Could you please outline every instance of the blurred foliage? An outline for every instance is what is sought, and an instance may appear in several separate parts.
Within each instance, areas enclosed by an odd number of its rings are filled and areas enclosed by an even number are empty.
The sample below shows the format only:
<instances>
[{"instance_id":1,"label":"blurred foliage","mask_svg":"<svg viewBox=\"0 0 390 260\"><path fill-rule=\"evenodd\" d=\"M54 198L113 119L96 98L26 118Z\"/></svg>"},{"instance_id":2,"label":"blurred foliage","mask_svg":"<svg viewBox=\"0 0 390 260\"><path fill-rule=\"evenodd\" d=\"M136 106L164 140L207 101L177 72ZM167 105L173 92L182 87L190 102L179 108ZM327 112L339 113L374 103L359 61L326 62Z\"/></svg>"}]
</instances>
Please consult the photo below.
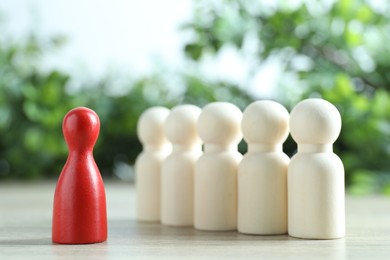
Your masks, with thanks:
<instances>
[{"instance_id":1,"label":"blurred foliage","mask_svg":"<svg viewBox=\"0 0 390 260\"><path fill-rule=\"evenodd\" d=\"M45 71L41 69L43 55L59 47L64 42L60 36L44 41L33 36L29 36L22 42L14 42L0 37L0 179L13 178L31 179L45 177L57 177L66 160L68 150L62 135L62 120L65 114L71 109L78 106L85 106L95 110L100 117L101 125L100 135L94 151L95 159L103 175L112 176L114 170L125 163L131 165L142 148L136 136L136 124L141 113L148 107L160 105L170 108L181 103L191 103L201 105L220 99L221 94L230 97L234 96L235 101L243 108L247 103L249 97L233 86L221 84L213 88L209 88L207 84L195 77L188 75L183 76L183 87L178 94L173 95L166 78L158 74L122 83L121 88L129 90L123 95L112 95L112 87L116 79L111 75L94 82L89 82L82 88L74 93L70 93L66 88L70 83L70 76L62 72L54 70Z\"/></svg>"},{"instance_id":2,"label":"blurred foliage","mask_svg":"<svg viewBox=\"0 0 390 260\"><path fill-rule=\"evenodd\" d=\"M309 97L323 97L337 106L342 114L343 126L340 138L335 144L335 152L339 154L345 164L347 184L351 193L362 194L379 191L389 193L390 187L390 76L390 45L385 43L390 42L390 3L386 1L341 0L337 1L258 1L232 0L210 1L196 1L194 19L184 27L194 37L185 47L186 55L195 62L201 62L203 58L216 56L227 46L235 48L242 55L253 49L252 54L255 65L273 59L278 60L283 68L283 72L278 82L279 92L283 97L283 103L290 109L298 100ZM290 155L294 147L290 138L286 144L287 151ZM296 96L291 93L301 93ZM296 78L296 82L289 80Z\"/></svg>"},{"instance_id":3,"label":"blurred foliage","mask_svg":"<svg viewBox=\"0 0 390 260\"><path fill-rule=\"evenodd\" d=\"M343 117L343 127L340 137L333 147L345 164L347 184L350 192L356 194L379 192L390 194L390 75L390 45L386 44L390 39L390 4L385 1L342 0L338 1L291 1L199 0L194 3L194 12L191 21L183 27L184 33L189 33L191 39L183 50L188 58L186 67L172 75L162 71L143 78L131 79L120 83L120 88L127 89L126 93L116 94L111 90L117 79L112 74L87 84L80 91L70 92L66 89L71 81L70 75L59 71L41 71L43 56L62 45L64 40L61 36L45 41L29 35L24 42L14 42L0 34L0 178L32 178L58 176L67 157L67 148L62 136L61 125L63 116L73 107L86 106L95 110L101 119L101 132L94 154L99 167L104 175L110 175L120 163L133 164L141 148L135 133L138 117L147 107L159 105L170 107L183 103L189 103L201 106L213 101L222 100L231 102L243 109L255 99L244 86L225 80L207 80L194 69L205 60L216 57L226 48L234 48L241 56L250 56L248 78L253 77L261 65L271 60L277 61L283 70L277 81L276 99L281 102L290 110L301 99L311 97L323 97L337 106ZM291 156L297 148L290 136L284 146L286 153ZM238 148L245 153L246 146L243 141Z\"/></svg>"},{"instance_id":4,"label":"blurred foliage","mask_svg":"<svg viewBox=\"0 0 390 260\"><path fill-rule=\"evenodd\" d=\"M1 177L7 177L12 171L12 177L26 177L33 178L42 175L42 171L58 171L58 160L68 153L65 144L59 141L61 137L61 120L63 113L73 106L73 101L67 97L63 87L70 77L57 71L42 73L38 72L36 66L39 60L43 48L52 47L58 44L56 39L40 43L34 36L30 36L23 44L12 42L7 43L2 39L0 46L0 137L0 171Z\"/></svg>"},{"instance_id":5,"label":"blurred foliage","mask_svg":"<svg viewBox=\"0 0 390 260\"><path fill-rule=\"evenodd\" d=\"M107 96L111 80L107 78L91 84L74 94L69 94L66 87L70 79L69 75L56 71L40 71L42 54L56 48L62 43L58 37L52 39L47 42L41 41L33 36L29 36L23 44L1 40L0 47L0 178L32 178L58 176L65 162L68 152L62 133L61 125L64 115L71 109L77 106L86 106L95 110L99 115L101 122L101 133L95 151L95 158L103 174L108 175L112 174L113 165L118 160L131 164L141 148L135 133L137 119L145 108L158 104L171 106L167 100L161 101L160 96L164 96L167 90L163 88L159 89L160 93L151 86L159 84L153 77L135 82L128 94L124 96Z\"/></svg>"}]
</instances>

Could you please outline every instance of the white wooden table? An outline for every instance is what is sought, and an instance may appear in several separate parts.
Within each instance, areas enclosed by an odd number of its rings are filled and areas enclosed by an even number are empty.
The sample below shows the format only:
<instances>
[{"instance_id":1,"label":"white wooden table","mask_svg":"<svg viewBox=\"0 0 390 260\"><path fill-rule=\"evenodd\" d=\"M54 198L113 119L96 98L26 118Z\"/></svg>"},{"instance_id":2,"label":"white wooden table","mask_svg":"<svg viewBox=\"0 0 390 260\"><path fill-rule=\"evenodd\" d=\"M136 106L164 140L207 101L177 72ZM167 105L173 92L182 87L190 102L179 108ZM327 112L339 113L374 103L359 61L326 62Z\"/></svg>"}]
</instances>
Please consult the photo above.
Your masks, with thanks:
<instances>
[{"instance_id":1,"label":"white wooden table","mask_svg":"<svg viewBox=\"0 0 390 260\"><path fill-rule=\"evenodd\" d=\"M56 245L51 243L51 225L52 203L55 183L51 182L44 183L0 183L0 259L106 259L199 259L244 258L281 259L390 259L390 197L347 197L346 203L347 215L347 235L344 239L332 240L304 240L292 238L286 235L280 236L252 236L239 234L235 232L211 232L197 231L191 228L180 228L166 227L159 224L143 224L135 221L135 195L134 188L131 184L115 182L106 182L106 189L108 206L109 232L108 242L89 245Z\"/></svg>"}]
</instances>

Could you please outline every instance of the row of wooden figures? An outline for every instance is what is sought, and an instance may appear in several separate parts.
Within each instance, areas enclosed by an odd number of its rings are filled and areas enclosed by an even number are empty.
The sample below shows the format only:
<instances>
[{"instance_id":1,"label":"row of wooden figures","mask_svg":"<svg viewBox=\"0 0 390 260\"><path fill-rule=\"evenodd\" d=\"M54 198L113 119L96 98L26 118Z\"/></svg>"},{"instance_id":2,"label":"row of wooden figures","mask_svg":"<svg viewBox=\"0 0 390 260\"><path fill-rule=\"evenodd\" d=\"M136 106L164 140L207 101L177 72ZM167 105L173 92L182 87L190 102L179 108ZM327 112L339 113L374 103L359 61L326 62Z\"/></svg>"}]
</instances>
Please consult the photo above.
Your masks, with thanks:
<instances>
[{"instance_id":1,"label":"row of wooden figures","mask_svg":"<svg viewBox=\"0 0 390 260\"><path fill-rule=\"evenodd\" d=\"M140 117L137 130L139 138L145 148L136 160L137 200L137 216L140 221L151 221L173 226L193 226L198 230L220 231L237 230L241 233L263 235L289 234L290 236L309 239L333 239L345 236L344 175L343 163L333 151L332 146L341 131L341 117L336 107L324 99L306 99L296 105L289 116L288 111L279 103L267 100L257 101L249 105L243 113L235 105L225 102L215 102L207 105L202 109L193 105L179 105L171 110L161 107L148 108ZM290 159L283 151L282 146L290 131L298 146L298 152ZM248 145L248 151L243 157L236 149L243 136Z\"/></svg>"}]
</instances>

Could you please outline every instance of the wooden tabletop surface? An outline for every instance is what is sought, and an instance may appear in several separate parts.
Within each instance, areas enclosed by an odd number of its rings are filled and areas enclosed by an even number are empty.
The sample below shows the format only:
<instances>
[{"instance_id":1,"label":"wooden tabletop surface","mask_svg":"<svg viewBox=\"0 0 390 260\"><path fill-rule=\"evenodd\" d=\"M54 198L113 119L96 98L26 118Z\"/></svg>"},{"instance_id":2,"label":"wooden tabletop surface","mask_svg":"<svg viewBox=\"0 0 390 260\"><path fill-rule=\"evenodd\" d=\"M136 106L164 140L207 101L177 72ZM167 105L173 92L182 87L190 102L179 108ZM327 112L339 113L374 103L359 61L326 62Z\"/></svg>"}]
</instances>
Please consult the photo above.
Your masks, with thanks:
<instances>
[{"instance_id":1,"label":"wooden tabletop surface","mask_svg":"<svg viewBox=\"0 0 390 260\"><path fill-rule=\"evenodd\" d=\"M347 223L347 235L344 239L330 240L304 240L292 238L286 235L278 236L253 236L240 234L236 232L211 232L197 231L191 228L176 228L153 224L138 223L135 219L135 191L133 185L127 183L113 182L106 182L106 188L108 208L109 230L108 241L99 244L85 245L56 245L51 243L51 225L52 203L55 186L55 182L31 183L6 183L0 183L0 259L113 259L197 259L201 258L208 259L236 258L289 259L390 259L390 198L377 196L365 197L347 197L346 201Z\"/></svg>"}]
</instances>

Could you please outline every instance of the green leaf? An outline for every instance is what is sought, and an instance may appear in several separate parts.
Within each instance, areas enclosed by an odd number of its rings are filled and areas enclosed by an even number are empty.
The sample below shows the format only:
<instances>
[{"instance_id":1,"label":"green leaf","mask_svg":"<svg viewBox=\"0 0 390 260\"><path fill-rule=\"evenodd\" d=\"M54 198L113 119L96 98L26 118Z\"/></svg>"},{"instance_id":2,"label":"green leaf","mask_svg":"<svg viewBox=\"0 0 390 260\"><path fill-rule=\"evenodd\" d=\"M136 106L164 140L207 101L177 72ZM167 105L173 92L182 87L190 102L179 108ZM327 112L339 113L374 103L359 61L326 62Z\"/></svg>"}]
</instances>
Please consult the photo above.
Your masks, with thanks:
<instances>
[{"instance_id":1,"label":"green leaf","mask_svg":"<svg viewBox=\"0 0 390 260\"><path fill-rule=\"evenodd\" d=\"M355 47L363 44L363 38L361 34L353 31L347 28L345 31L344 36L347 43L350 47Z\"/></svg>"},{"instance_id":2,"label":"green leaf","mask_svg":"<svg viewBox=\"0 0 390 260\"><path fill-rule=\"evenodd\" d=\"M185 47L185 53L194 60L199 60L202 55L203 50L203 46L199 44L187 44Z\"/></svg>"},{"instance_id":3,"label":"green leaf","mask_svg":"<svg viewBox=\"0 0 390 260\"><path fill-rule=\"evenodd\" d=\"M357 10L356 14L356 18L362 22L365 23L369 22L373 17L373 13L371 9L366 5L363 5Z\"/></svg>"}]
</instances>

